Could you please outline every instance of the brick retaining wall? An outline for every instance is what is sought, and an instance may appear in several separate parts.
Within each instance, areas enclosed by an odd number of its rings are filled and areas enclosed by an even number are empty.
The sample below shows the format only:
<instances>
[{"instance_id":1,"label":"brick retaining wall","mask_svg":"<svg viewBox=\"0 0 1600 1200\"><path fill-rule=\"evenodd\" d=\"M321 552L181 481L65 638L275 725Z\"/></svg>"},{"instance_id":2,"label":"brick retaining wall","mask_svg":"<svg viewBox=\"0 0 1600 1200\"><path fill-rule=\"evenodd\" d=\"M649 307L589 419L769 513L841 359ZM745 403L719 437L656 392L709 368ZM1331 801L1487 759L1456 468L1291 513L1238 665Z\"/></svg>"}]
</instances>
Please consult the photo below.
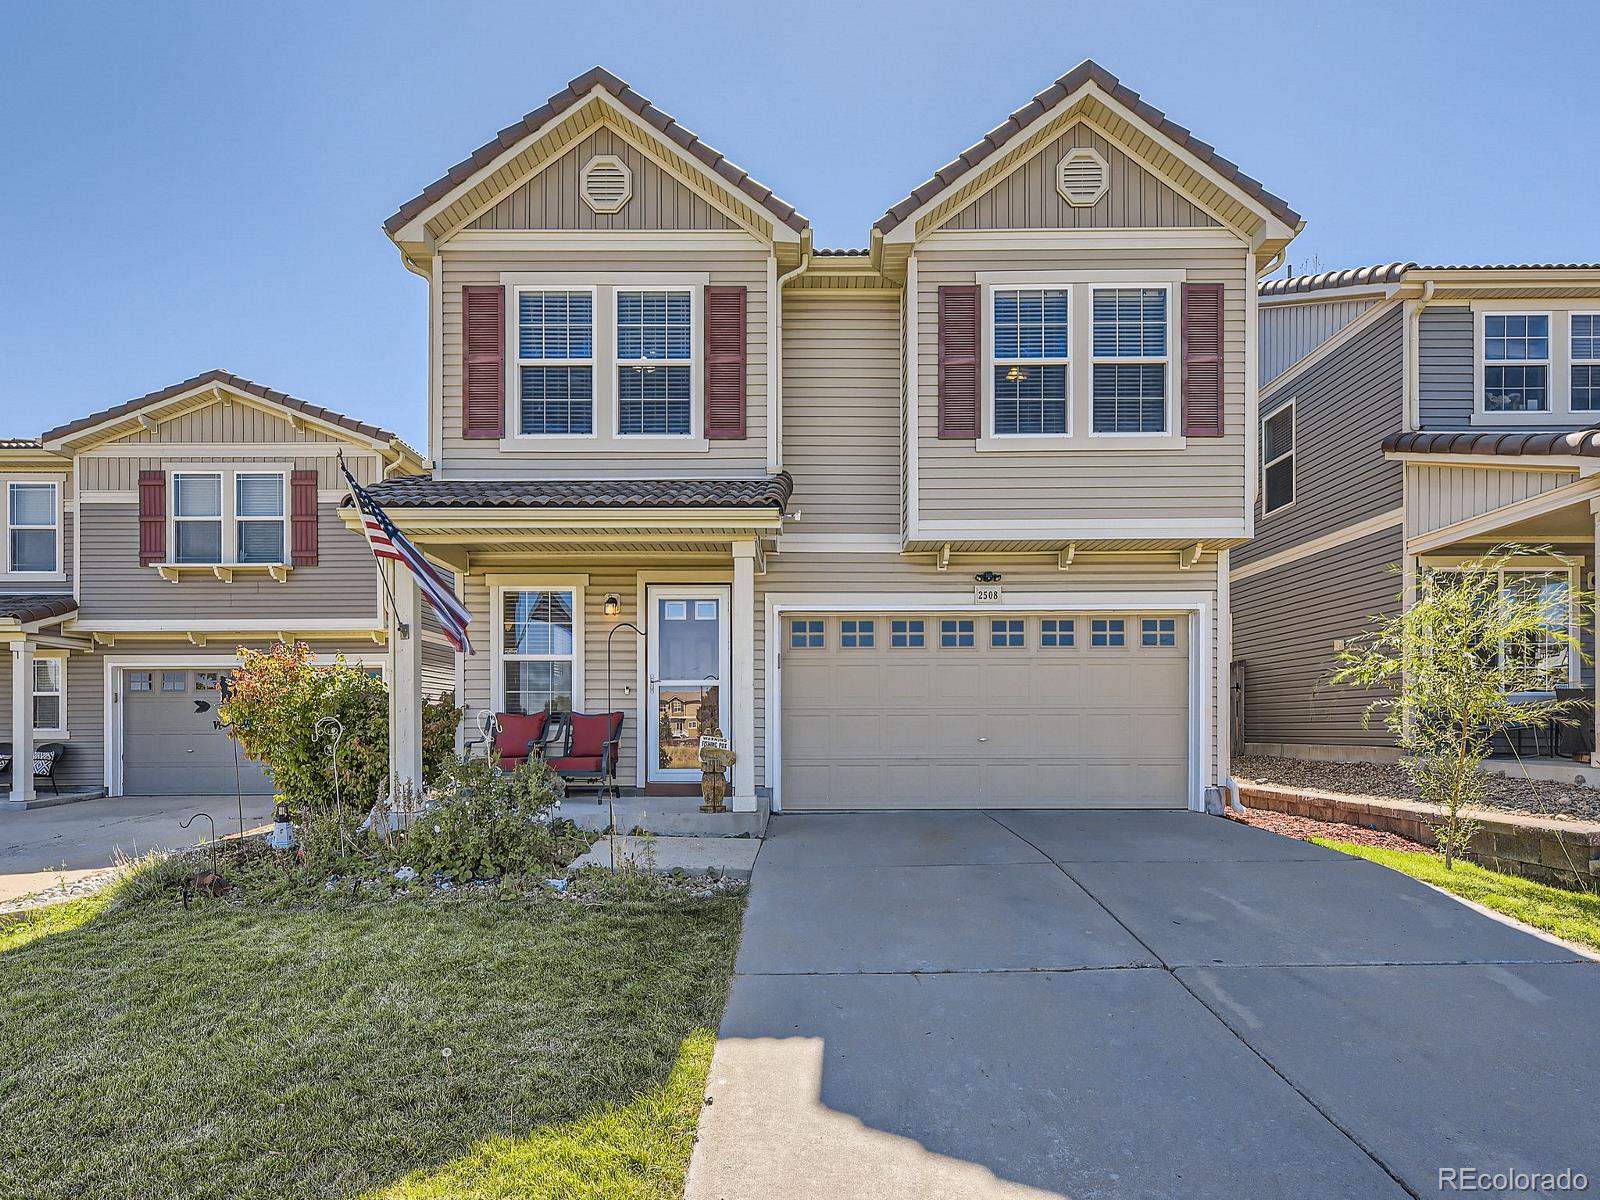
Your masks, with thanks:
<instances>
[{"instance_id":1,"label":"brick retaining wall","mask_svg":"<svg viewBox=\"0 0 1600 1200\"><path fill-rule=\"evenodd\" d=\"M1472 844L1472 858L1488 867L1553 883L1600 885L1600 823L1558 820L1495 810L1471 810L1468 815L1480 826ZM1240 782L1240 797L1245 806L1318 820L1345 823L1392 832L1427 846L1433 846L1437 810L1431 805L1395 799L1343 795L1309 789Z\"/></svg>"}]
</instances>

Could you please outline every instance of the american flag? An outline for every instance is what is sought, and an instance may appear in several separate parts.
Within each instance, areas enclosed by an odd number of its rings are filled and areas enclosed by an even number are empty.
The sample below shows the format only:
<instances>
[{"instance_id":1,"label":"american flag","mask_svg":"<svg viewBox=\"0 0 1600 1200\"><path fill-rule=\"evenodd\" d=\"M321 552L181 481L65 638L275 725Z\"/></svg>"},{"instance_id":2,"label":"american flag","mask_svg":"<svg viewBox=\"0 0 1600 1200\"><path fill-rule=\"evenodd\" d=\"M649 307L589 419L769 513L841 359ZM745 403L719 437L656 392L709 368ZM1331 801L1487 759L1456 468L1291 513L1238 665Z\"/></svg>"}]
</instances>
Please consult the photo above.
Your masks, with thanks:
<instances>
[{"instance_id":1,"label":"american flag","mask_svg":"<svg viewBox=\"0 0 1600 1200\"><path fill-rule=\"evenodd\" d=\"M363 528L371 550L377 559L390 559L406 566L417 579L424 595L438 617L444 634L458 652L473 653L467 632L471 616L449 585L395 525L367 490L356 481L341 457L340 466L363 517Z\"/></svg>"}]
</instances>

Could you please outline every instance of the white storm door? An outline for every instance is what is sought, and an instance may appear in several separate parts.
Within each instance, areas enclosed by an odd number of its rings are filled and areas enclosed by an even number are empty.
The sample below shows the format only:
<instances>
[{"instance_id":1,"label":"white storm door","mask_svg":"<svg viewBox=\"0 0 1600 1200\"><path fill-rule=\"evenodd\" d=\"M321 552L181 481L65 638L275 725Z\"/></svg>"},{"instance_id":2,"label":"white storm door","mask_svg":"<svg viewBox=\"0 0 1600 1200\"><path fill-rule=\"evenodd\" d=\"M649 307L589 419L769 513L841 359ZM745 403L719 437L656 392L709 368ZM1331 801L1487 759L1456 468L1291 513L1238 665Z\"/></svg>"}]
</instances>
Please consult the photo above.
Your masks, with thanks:
<instances>
[{"instance_id":1,"label":"white storm door","mask_svg":"<svg viewBox=\"0 0 1600 1200\"><path fill-rule=\"evenodd\" d=\"M723 684L730 678L728 616L730 588L717 585L676 585L648 587L647 681L644 722L648 731L646 777L648 782L699 782L699 738L710 725L702 711L712 688L716 688L719 728L727 736L731 701Z\"/></svg>"}]
</instances>

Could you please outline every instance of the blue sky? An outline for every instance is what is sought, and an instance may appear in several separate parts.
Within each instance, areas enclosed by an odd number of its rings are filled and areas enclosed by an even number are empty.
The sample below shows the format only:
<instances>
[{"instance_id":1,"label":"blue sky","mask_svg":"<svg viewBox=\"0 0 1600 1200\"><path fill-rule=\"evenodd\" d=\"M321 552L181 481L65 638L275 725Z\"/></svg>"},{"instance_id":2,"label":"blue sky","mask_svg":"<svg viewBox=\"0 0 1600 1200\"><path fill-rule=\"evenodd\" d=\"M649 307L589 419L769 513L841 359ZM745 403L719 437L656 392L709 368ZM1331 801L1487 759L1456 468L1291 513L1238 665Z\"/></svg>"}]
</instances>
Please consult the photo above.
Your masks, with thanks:
<instances>
[{"instance_id":1,"label":"blue sky","mask_svg":"<svg viewBox=\"0 0 1600 1200\"><path fill-rule=\"evenodd\" d=\"M0 49L0 213L11 242L0 286L0 435L23 436L217 366L394 429L421 445L425 427L425 284L403 269L380 221L449 166L596 62L607 66L812 218L818 245L864 245L872 220L1078 60L1091 56L1295 206L1309 222L1290 259L1324 268L1398 259L1437 261L1600 261L1592 129L1600 6L1592 3L1039 3L851 0L804 5L553 3L37 3L8 5Z\"/></svg>"}]
</instances>

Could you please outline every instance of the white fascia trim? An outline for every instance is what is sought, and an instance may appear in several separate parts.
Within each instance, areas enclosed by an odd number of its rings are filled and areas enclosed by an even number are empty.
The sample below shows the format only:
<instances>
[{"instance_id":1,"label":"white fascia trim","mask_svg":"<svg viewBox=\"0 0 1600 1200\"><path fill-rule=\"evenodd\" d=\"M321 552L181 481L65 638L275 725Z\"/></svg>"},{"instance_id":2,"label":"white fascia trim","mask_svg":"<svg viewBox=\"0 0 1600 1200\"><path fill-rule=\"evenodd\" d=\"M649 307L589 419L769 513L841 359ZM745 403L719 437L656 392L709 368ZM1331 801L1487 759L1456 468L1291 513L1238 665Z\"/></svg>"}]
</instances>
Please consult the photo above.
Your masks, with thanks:
<instances>
[{"instance_id":1,"label":"white fascia trim","mask_svg":"<svg viewBox=\"0 0 1600 1200\"><path fill-rule=\"evenodd\" d=\"M1380 301L1393 298L1405 285L1399 282L1382 285L1354 285L1278 295L1261 295L1258 288L1258 299L1262 306L1272 308L1321 302L1366 298L1373 298Z\"/></svg>"},{"instance_id":2,"label":"white fascia trim","mask_svg":"<svg viewBox=\"0 0 1600 1200\"><path fill-rule=\"evenodd\" d=\"M208 465L235 466L248 470L258 468L262 463L218 458L218 455L254 454L306 458L335 458L342 452L350 458L383 456L374 448L353 449L325 442L289 443L264 442L221 445L214 443L121 443L102 446L80 452L79 459L104 458L147 458L151 459L196 458L204 460Z\"/></svg>"},{"instance_id":3,"label":"white fascia trim","mask_svg":"<svg viewBox=\"0 0 1600 1200\"><path fill-rule=\"evenodd\" d=\"M1212 656L1213 616L1219 601L1215 590L1148 593L1033 591L1006 592L1001 602L980 604L948 592L920 593L841 593L771 592L765 593L765 782L771 793L773 811L781 811L781 757L782 753L780 643L781 622L784 612L1005 612L1009 613L1103 611L1186 614L1190 616L1188 698L1189 808L1203 812L1206 780L1211 777L1213 737L1227 732L1216 729L1209 677L1218 670Z\"/></svg>"},{"instance_id":4,"label":"white fascia trim","mask_svg":"<svg viewBox=\"0 0 1600 1200\"><path fill-rule=\"evenodd\" d=\"M1600 459L1591 456L1554 454L1548 455L1499 455L1489 452L1481 454L1385 451L1385 458L1417 466L1456 466L1492 470L1525 471L1545 472L1555 470L1591 474L1600 469Z\"/></svg>"},{"instance_id":5,"label":"white fascia trim","mask_svg":"<svg viewBox=\"0 0 1600 1200\"><path fill-rule=\"evenodd\" d=\"M194 669L238 667L238 655L212 652L174 655L169 652L132 655L108 655L103 658L103 783L109 796L123 795L122 754L123 731L117 707L121 691L120 672L125 669L153 668ZM347 664L379 668L388 676L387 655L381 652L374 654L358 652L342 655ZM340 655L321 653L311 656L312 665L331 666Z\"/></svg>"},{"instance_id":6,"label":"white fascia trim","mask_svg":"<svg viewBox=\"0 0 1600 1200\"><path fill-rule=\"evenodd\" d=\"M73 620L69 617L69 632L100 632L118 634L159 633L250 633L275 634L282 632L306 636L344 635L359 636L384 632L385 627L381 622L370 626L349 622L308 622L289 617L280 620L264 619L201 619Z\"/></svg>"},{"instance_id":7,"label":"white fascia trim","mask_svg":"<svg viewBox=\"0 0 1600 1200\"><path fill-rule=\"evenodd\" d=\"M1310 368L1338 351L1347 343L1362 335L1393 309L1394 303L1392 299L1377 304L1356 318L1303 357L1290 365L1262 386L1260 390L1263 395L1268 395L1290 380L1290 377Z\"/></svg>"},{"instance_id":8,"label":"white fascia trim","mask_svg":"<svg viewBox=\"0 0 1600 1200\"><path fill-rule=\"evenodd\" d=\"M704 250L749 250L756 247L769 249L763 240L743 231L606 230L480 230L464 229L440 241L440 245L478 250L526 250L532 248L549 251Z\"/></svg>"},{"instance_id":9,"label":"white fascia trim","mask_svg":"<svg viewBox=\"0 0 1600 1200\"><path fill-rule=\"evenodd\" d=\"M1388 529L1401 527L1404 523L1404 508L1396 508L1285 549L1244 565L1231 567L1231 578L1236 583L1361 540Z\"/></svg>"},{"instance_id":10,"label":"white fascia trim","mask_svg":"<svg viewBox=\"0 0 1600 1200\"><path fill-rule=\"evenodd\" d=\"M1086 541L1100 539L1166 537L1205 540L1223 540L1244 537L1248 533L1243 521L1222 524L1206 520L1127 519L1078 524L1064 524L1054 520L1005 519L1001 520L954 520L921 527L915 540L957 539L977 536L1001 538L1025 535L1030 537L1044 536Z\"/></svg>"}]
</instances>

